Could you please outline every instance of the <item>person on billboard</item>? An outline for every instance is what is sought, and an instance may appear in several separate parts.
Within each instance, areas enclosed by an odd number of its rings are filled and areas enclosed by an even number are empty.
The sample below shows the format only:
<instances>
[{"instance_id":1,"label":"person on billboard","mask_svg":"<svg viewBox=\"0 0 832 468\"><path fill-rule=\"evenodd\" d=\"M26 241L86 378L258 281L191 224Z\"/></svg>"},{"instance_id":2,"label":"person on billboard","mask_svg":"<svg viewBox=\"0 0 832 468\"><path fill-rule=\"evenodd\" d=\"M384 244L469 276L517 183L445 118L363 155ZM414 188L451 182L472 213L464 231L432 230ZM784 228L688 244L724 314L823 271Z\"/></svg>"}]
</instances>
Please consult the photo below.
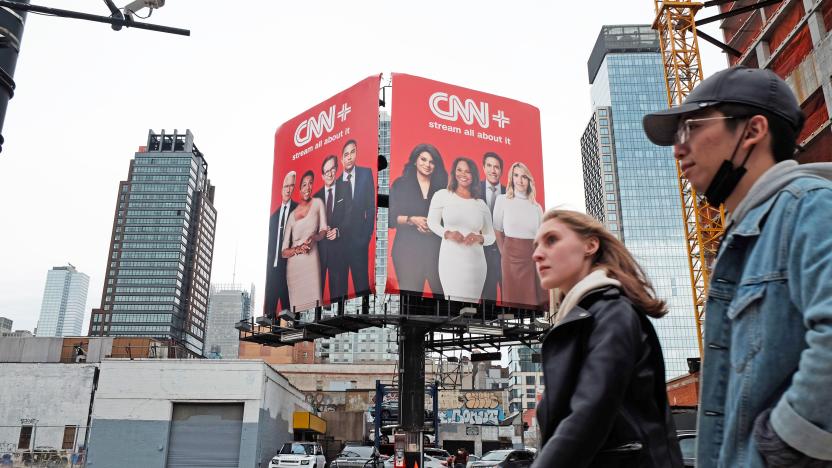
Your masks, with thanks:
<instances>
[{"instance_id":1,"label":"person on billboard","mask_svg":"<svg viewBox=\"0 0 832 468\"><path fill-rule=\"evenodd\" d=\"M516 162L510 167L508 185L505 195L497 195L493 210L493 219L497 245L501 254L502 284L502 300L507 303L522 305L538 305L545 302L545 297L537 279L534 262L530 259L534 250L533 241L542 220L543 210L537 202L534 179L528 167L520 162Z\"/></svg>"},{"instance_id":2,"label":"person on billboard","mask_svg":"<svg viewBox=\"0 0 832 468\"><path fill-rule=\"evenodd\" d=\"M297 202L291 199L294 192L296 180L296 171L290 171L284 177L281 189L281 205L270 217L267 272L264 315L272 319L278 315L278 311L291 310L291 306L286 279L286 259L282 257L281 253L285 232L285 228L290 213L296 208Z\"/></svg>"},{"instance_id":3,"label":"person on billboard","mask_svg":"<svg viewBox=\"0 0 832 468\"><path fill-rule=\"evenodd\" d=\"M319 241L319 252L321 271L321 284L322 296L328 274L329 278L329 298L341 298L346 294L346 290L338 289L343 286L344 282L340 281L337 276L341 270L342 255L339 251L338 226L342 224L345 207L344 195L336 184L337 174L339 165L337 156L333 154L325 157L322 163L321 169L324 186L315 194L315 198L319 199L324 203L328 230L326 236Z\"/></svg>"},{"instance_id":4,"label":"person on billboard","mask_svg":"<svg viewBox=\"0 0 832 468\"><path fill-rule=\"evenodd\" d=\"M336 278L339 283L338 290L348 292L348 279L351 272L355 293L358 295L369 292L368 249L373 232L375 219L375 203L376 195L372 172L369 168L357 166L356 161L358 153L356 140L350 140L343 146L342 153L343 174L336 180L336 191L340 188L344 196L346 207L341 225L337 229L337 238L343 239L339 248L343 260L339 266L340 270Z\"/></svg>"},{"instance_id":5,"label":"person on billboard","mask_svg":"<svg viewBox=\"0 0 832 468\"><path fill-rule=\"evenodd\" d=\"M506 193L506 187L500 183L504 166L502 158L496 152L486 152L482 159L482 164L485 180L480 182L480 189L478 197L484 201L493 215L497 196ZM498 285L502 290L501 255L497 243L484 247L487 265L487 274L481 297L487 300L496 301Z\"/></svg>"},{"instance_id":6,"label":"person on billboard","mask_svg":"<svg viewBox=\"0 0 832 468\"><path fill-rule=\"evenodd\" d=\"M320 199L312 197L312 189L314 181L314 173L310 170L302 175L300 187L301 201L289 217L283 242L282 256L287 259L287 267L286 272L290 301L296 309L306 309L320 305L322 298L320 282L320 264L317 243L326 236L328 229L324 204Z\"/></svg>"},{"instance_id":7,"label":"person on billboard","mask_svg":"<svg viewBox=\"0 0 832 468\"><path fill-rule=\"evenodd\" d=\"M448 175L439 151L431 144L419 144L413 149L401 176L393 182L390 190L389 227L397 230L391 254L400 290L422 293L426 280L433 295L442 297L443 291L439 277L438 263L441 240L428 226L427 217L432 197L438 191L447 187Z\"/></svg>"},{"instance_id":8,"label":"person on billboard","mask_svg":"<svg viewBox=\"0 0 832 468\"><path fill-rule=\"evenodd\" d=\"M468 158L460 157L452 163L447 189L438 190L431 200L427 222L430 229L442 239L440 249L438 265L440 280L445 296L455 300L478 301L486 279L487 265L483 247L494 243L495 239L490 212L484 201L479 198L479 177L477 168L474 162Z\"/></svg>"},{"instance_id":9,"label":"person on billboard","mask_svg":"<svg viewBox=\"0 0 832 468\"><path fill-rule=\"evenodd\" d=\"M664 316L668 310L665 302L655 297L655 291L641 268L622 243L599 222L586 214L564 210L550 210L544 216L535 238L533 255L542 288L549 290L557 288L566 294L542 343L542 362L545 390L536 411L541 433L541 445L532 468L569 467L682 467L682 457L666 393L664 360L658 337L650 319Z\"/></svg>"}]
</instances>

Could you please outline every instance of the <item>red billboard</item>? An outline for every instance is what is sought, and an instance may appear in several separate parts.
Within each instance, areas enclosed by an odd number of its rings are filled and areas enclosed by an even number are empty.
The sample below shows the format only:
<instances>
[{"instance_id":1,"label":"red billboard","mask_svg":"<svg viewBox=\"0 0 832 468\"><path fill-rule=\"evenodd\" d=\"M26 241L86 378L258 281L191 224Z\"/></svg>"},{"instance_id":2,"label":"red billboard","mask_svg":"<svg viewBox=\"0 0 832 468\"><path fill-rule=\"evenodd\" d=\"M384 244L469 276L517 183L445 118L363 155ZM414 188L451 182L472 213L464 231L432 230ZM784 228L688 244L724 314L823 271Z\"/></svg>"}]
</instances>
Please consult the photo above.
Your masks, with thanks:
<instances>
[{"instance_id":1,"label":"red billboard","mask_svg":"<svg viewBox=\"0 0 832 468\"><path fill-rule=\"evenodd\" d=\"M341 92L281 125L275 135L273 176L264 315L274 317L284 310L297 312L328 304L340 298L350 298L374 292L375 219L377 194L379 76L372 76Z\"/></svg>"},{"instance_id":2,"label":"red billboard","mask_svg":"<svg viewBox=\"0 0 832 468\"><path fill-rule=\"evenodd\" d=\"M392 74L392 97L388 264L387 293L404 292L471 302L487 300L508 306L538 309L549 300L540 287L532 259L533 239L543 215L544 189L539 110L533 106L503 97L404 74Z\"/></svg>"}]
</instances>

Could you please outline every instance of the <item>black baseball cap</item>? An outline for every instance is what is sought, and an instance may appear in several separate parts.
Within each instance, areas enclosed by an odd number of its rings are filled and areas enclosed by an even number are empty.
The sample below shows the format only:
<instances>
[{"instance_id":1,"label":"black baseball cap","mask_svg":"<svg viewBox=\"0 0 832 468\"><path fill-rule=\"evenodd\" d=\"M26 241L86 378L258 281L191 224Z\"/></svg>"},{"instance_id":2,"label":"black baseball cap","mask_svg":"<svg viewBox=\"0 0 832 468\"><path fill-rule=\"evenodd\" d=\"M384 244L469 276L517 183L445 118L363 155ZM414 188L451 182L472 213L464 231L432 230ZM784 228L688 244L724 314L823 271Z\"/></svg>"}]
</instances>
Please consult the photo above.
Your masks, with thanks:
<instances>
[{"instance_id":1,"label":"black baseball cap","mask_svg":"<svg viewBox=\"0 0 832 468\"><path fill-rule=\"evenodd\" d=\"M679 122L685 114L721 104L730 103L751 106L768 112L783 119L798 132L802 128L805 118L793 93L786 83L771 70L737 66L721 71L701 82L687 97L684 103L679 106L645 115L643 119L643 128L650 141L659 146L673 146Z\"/></svg>"}]
</instances>

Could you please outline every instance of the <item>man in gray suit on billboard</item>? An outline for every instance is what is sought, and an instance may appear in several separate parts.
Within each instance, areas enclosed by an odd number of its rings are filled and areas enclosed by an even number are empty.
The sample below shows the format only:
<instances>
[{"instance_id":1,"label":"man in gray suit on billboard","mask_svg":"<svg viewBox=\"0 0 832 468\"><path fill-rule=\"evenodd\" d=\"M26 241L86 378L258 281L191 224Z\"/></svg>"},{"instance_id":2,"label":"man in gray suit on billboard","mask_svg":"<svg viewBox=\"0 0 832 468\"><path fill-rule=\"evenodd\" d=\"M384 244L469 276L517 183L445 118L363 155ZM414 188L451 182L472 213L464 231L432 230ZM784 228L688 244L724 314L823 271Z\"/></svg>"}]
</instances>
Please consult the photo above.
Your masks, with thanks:
<instances>
[{"instance_id":1,"label":"man in gray suit on billboard","mask_svg":"<svg viewBox=\"0 0 832 468\"><path fill-rule=\"evenodd\" d=\"M267 258L267 270L264 315L274 320L281 310L291 310L288 292L286 273L287 260L280 255L280 249L283 243L284 231L289 215L298 204L291 198L294 192L296 179L296 171L290 171L284 178L281 190L281 204L270 219L269 240Z\"/></svg>"}]
</instances>

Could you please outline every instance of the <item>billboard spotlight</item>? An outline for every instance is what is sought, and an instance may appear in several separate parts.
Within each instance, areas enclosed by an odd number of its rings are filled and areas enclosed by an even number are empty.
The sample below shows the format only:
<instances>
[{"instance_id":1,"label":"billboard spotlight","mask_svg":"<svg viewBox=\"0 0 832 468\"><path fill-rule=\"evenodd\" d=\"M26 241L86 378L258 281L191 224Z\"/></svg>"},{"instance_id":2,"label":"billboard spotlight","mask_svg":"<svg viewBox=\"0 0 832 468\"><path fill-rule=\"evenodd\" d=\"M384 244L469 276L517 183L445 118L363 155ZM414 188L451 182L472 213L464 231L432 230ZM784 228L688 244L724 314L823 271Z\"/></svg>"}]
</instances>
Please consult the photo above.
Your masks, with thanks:
<instances>
[{"instance_id":1,"label":"billboard spotlight","mask_svg":"<svg viewBox=\"0 0 832 468\"><path fill-rule=\"evenodd\" d=\"M468 328L469 333L486 335L499 336L503 336L503 329L499 327L488 326L474 325L469 325Z\"/></svg>"}]
</instances>

